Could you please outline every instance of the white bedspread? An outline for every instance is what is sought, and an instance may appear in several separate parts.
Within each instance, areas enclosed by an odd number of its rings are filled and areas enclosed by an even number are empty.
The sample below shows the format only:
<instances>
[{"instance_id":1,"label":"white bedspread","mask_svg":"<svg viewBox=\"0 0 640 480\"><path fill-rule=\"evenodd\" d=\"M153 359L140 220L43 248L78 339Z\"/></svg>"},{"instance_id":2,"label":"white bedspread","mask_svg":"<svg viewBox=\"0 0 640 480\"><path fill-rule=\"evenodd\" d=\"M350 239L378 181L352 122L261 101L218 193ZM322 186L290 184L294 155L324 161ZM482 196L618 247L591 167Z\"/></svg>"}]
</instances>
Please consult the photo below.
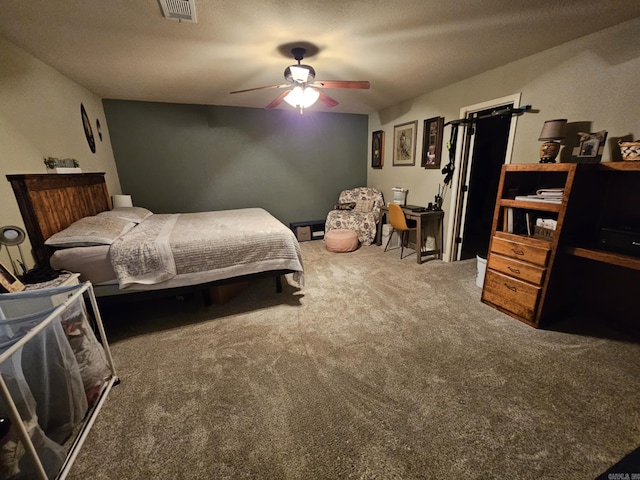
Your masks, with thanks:
<instances>
[{"instance_id":1,"label":"white bedspread","mask_svg":"<svg viewBox=\"0 0 640 480\"><path fill-rule=\"evenodd\" d=\"M244 275L273 270L291 270L295 272L293 278L299 285L303 285L303 269L300 248L293 232L261 207L231 210L181 214L158 214L152 215L111 245L110 258L121 289L142 290L166 288L204 283Z\"/></svg>"}]
</instances>

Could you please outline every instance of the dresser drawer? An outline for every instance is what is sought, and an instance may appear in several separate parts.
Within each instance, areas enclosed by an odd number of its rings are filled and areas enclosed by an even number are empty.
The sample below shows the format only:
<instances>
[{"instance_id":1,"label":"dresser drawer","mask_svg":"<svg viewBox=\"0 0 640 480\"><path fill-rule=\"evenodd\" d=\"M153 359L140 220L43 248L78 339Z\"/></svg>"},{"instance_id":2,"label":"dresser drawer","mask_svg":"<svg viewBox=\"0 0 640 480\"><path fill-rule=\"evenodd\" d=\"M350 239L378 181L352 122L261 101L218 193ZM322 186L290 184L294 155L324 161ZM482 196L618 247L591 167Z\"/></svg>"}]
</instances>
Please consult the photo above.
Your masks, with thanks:
<instances>
[{"instance_id":1,"label":"dresser drawer","mask_svg":"<svg viewBox=\"0 0 640 480\"><path fill-rule=\"evenodd\" d=\"M515 314L529 321L533 321L535 316L536 308L540 293L541 288L491 270L487 270L482 295L483 300Z\"/></svg>"},{"instance_id":2,"label":"dresser drawer","mask_svg":"<svg viewBox=\"0 0 640 480\"><path fill-rule=\"evenodd\" d=\"M503 273L511 277L526 281L534 284L540 286L543 282L546 269L538 266L527 263L525 263L515 259L492 253L489 257L487 265L487 268Z\"/></svg>"},{"instance_id":3,"label":"dresser drawer","mask_svg":"<svg viewBox=\"0 0 640 480\"><path fill-rule=\"evenodd\" d=\"M492 240L491 249L491 253L496 253L523 261L542 266L546 266L549 255L550 249L546 247L539 246L517 241L501 238L494 236Z\"/></svg>"}]
</instances>

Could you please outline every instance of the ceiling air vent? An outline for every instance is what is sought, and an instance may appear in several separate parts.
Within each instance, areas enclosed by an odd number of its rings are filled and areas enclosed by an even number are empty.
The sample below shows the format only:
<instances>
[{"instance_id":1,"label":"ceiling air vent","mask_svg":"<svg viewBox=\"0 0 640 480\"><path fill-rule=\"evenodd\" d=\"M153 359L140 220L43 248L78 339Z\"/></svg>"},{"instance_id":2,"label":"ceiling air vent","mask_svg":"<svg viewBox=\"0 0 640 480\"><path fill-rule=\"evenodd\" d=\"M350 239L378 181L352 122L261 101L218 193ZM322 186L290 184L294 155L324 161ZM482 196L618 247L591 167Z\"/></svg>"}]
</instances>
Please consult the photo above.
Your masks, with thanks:
<instances>
[{"instance_id":1,"label":"ceiling air vent","mask_svg":"<svg viewBox=\"0 0 640 480\"><path fill-rule=\"evenodd\" d=\"M195 23L197 22L195 8L195 0L159 0L160 5L164 16L169 19L180 21L186 21Z\"/></svg>"}]
</instances>

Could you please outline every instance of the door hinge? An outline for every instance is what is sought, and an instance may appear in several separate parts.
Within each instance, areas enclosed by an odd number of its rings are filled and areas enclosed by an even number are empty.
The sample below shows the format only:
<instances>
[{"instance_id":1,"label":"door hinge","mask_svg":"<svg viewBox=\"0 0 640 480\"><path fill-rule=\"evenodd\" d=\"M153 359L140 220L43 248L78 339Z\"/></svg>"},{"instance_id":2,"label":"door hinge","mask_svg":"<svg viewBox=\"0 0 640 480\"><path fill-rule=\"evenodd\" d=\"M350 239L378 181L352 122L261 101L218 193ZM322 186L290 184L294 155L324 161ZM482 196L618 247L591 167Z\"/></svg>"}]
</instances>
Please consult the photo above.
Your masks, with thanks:
<instances>
[{"instance_id":1,"label":"door hinge","mask_svg":"<svg viewBox=\"0 0 640 480\"><path fill-rule=\"evenodd\" d=\"M468 185L464 185L461 187L461 191L463 192L467 192L468 190Z\"/></svg>"},{"instance_id":2,"label":"door hinge","mask_svg":"<svg viewBox=\"0 0 640 480\"><path fill-rule=\"evenodd\" d=\"M471 136L475 134L475 127L471 126L467 129L467 136Z\"/></svg>"},{"instance_id":3,"label":"door hinge","mask_svg":"<svg viewBox=\"0 0 640 480\"><path fill-rule=\"evenodd\" d=\"M458 244L462 243L462 238L460 237L456 237L455 239L455 243Z\"/></svg>"}]
</instances>

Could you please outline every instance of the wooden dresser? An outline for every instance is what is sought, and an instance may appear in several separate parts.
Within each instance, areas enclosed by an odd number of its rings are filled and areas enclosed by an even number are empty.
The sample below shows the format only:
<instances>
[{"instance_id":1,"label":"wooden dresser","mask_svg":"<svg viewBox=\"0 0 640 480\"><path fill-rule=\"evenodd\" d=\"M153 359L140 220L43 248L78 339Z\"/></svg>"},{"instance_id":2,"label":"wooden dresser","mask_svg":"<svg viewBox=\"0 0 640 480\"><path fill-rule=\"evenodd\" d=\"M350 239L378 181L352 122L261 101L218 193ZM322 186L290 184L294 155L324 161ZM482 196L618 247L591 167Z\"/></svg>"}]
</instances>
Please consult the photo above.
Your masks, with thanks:
<instances>
[{"instance_id":1,"label":"wooden dresser","mask_svg":"<svg viewBox=\"0 0 640 480\"><path fill-rule=\"evenodd\" d=\"M622 314L634 315L633 285L640 285L640 257L603 250L597 241L602 227L640 218L640 162L611 162L602 164L525 164L503 165L494 214L486 274L482 294L482 301L527 324L538 327L567 316L574 312L579 303L589 300L601 311L608 312L612 304L623 305ZM544 200L532 196L540 189L564 189L560 202ZM593 285L610 282L603 277L627 278L615 291ZM555 223L555 229L535 228L537 218ZM623 271L611 270L612 266Z\"/></svg>"}]
</instances>

